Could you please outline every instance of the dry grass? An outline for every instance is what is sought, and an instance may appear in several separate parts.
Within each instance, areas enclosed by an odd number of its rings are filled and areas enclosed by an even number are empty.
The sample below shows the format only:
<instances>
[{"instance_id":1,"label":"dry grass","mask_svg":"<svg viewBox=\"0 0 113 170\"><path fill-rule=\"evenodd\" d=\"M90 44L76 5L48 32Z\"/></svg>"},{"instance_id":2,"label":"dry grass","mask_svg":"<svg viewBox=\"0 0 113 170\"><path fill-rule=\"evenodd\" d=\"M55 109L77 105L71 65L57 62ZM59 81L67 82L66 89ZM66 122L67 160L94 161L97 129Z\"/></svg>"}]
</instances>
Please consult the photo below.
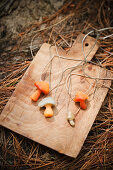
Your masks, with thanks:
<instances>
[{"instance_id":1,"label":"dry grass","mask_svg":"<svg viewBox=\"0 0 113 170\"><path fill-rule=\"evenodd\" d=\"M113 101L113 91L109 90L108 94L98 115L86 140L78 157L75 159L62 155L52 150L14 133L1 127L1 140L0 144L1 150L0 163L2 168L6 168L25 169L79 169L83 170L86 169L112 169L113 163ZM48 42L52 44L55 42L61 48L68 50L72 44L77 35L81 32L86 33L93 29L97 29L111 26L111 21L110 17L112 14L113 8L111 8L111 1L106 0L96 1L92 1L80 0L76 3L72 1L67 3L58 11L50 17L46 17L39 23L34 23L28 28L26 28L26 31L20 34L17 40L17 45L13 47L9 54L13 57L18 53L20 54L29 55L20 47L30 43L31 39L35 36L33 43L33 54L34 56L40 46L36 47L36 42L37 38L41 45L44 42ZM18 62L13 64L8 61L6 66L1 67L1 71L5 73L5 78L1 80L0 87L0 106L1 112L15 88L17 83L19 82L30 63L29 59L23 62ZM105 67L113 72L113 59L112 55L102 50L101 47L105 50L109 52L113 53L113 36L108 39L102 40L100 42L100 47L93 60L96 62L101 62L101 65ZM102 33L101 36L105 36L113 33L112 29ZM46 27L42 29L42 24L46 24ZM30 57L31 55L29 50Z\"/></svg>"}]
</instances>

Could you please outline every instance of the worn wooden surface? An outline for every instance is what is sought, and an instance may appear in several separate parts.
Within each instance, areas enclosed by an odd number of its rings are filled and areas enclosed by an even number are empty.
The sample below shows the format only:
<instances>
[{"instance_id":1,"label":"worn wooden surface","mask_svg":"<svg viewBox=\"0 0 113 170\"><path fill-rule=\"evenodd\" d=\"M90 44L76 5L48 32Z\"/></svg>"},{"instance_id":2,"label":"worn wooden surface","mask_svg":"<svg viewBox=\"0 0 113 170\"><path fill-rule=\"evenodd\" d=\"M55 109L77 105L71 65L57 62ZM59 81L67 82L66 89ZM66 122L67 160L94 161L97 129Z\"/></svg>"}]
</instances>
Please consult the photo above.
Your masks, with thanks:
<instances>
[{"instance_id":1,"label":"worn wooden surface","mask_svg":"<svg viewBox=\"0 0 113 170\"><path fill-rule=\"evenodd\" d=\"M85 140L102 104L107 93L108 89L100 86L103 84L109 87L111 82L102 80L97 82L96 84L94 79L87 79L79 76L73 75L72 78L72 84L71 93L72 99L75 95L76 91L81 90L90 94L89 102L88 103L88 107L86 111L80 110L80 111L75 118L75 126L74 128L69 125L66 119L67 115L67 105L69 98L66 88L65 81L69 70L66 71L63 79L60 86L57 91L55 100L56 100L57 105L54 109L54 117L47 119L43 116L43 109L40 110L37 105L38 102L35 103L30 100L30 96L36 89L34 86L34 82L40 79L44 80L49 81L49 71L50 65L47 65L50 59L50 53L49 49L50 45L48 44L43 44L41 48L32 62L30 66L27 70L7 104L4 109L0 117L0 124L16 132L33 140L49 147L59 152L67 155L73 157L77 156ZM52 91L49 95L55 97L55 89L53 89L56 86L60 80L62 71L69 67L75 66L79 62L75 61L62 59L58 59L58 57L55 57L52 62L51 77L51 87ZM84 35L79 35L76 40L71 49L67 53L62 50L58 50L60 55L69 58L80 59L84 59L82 52L82 46L81 42ZM111 76L104 70L96 66L88 65L85 68L85 72L94 77L107 77ZM92 37L87 37L84 45L85 53L86 55L91 47L95 41ZM74 113L78 110L78 106L71 100L68 109ZM98 48L98 45L96 45L91 52L87 59L91 60ZM82 74L82 70L80 66L75 72L76 73ZM56 54L56 50L55 47L52 47L51 54ZM91 95L94 91L95 90L95 95ZM89 43L87 47L85 43ZM41 96L40 101L43 97L45 96ZM96 91L95 86L97 86Z\"/></svg>"}]
</instances>

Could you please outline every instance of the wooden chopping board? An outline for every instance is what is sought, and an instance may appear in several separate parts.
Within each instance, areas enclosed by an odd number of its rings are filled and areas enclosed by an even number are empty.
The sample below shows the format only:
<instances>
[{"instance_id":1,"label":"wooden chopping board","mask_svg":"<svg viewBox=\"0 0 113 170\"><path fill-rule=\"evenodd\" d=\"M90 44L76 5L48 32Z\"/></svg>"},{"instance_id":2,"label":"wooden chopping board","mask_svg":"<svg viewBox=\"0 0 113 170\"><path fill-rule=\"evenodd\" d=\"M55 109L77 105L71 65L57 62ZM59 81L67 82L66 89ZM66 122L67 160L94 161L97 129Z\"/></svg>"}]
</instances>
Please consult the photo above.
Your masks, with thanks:
<instances>
[{"instance_id":1,"label":"wooden chopping board","mask_svg":"<svg viewBox=\"0 0 113 170\"><path fill-rule=\"evenodd\" d=\"M69 98L66 88L65 82L68 72L68 70L65 74L60 86L57 91L55 100L56 100L57 105L54 109L54 117L47 119L43 116L43 109L41 110L37 107L38 102L35 103L30 100L30 96L36 89L33 83L41 78L46 81L49 81L49 66L51 66L46 64L50 61L50 45L45 43L42 46L28 68L20 82L18 84L13 94L4 109L0 117L0 124L5 127L10 129L22 135L62 153L72 157L76 157L80 151L82 146L97 115L107 93L108 89L101 86L103 84L109 88L111 84L111 81L99 80L96 85L94 79L90 79L75 75L72 76L72 81L71 94L74 98L76 91L81 90L84 92L90 88L90 98L88 103L88 107L86 111L82 110L78 113L75 119L75 128L71 127L67 121L67 105ZM54 57L52 62L51 77L51 89L53 89L58 83L61 77L62 71L69 67L75 66L80 61L76 61L61 59L59 61L58 57ZM67 58L79 59L83 59L82 48L82 40L85 35L79 35L75 41L72 48L66 53L64 50L58 49L59 54ZM89 75L95 77L110 77L110 73L103 69L93 65L85 65L85 72ZM94 43L95 39L87 37L84 43L85 54L87 54ZM78 110L78 106L74 102L70 101L69 106L69 110L74 113ZM87 60L91 60L98 48L98 45L95 46L89 55ZM79 66L75 71L75 73L82 74L82 70ZM51 55L55 55L56 51L55 47L51 47ZM51 92L50 96L55 96L55 89ZM43 97L45 96L41 96L40 101ZM95 91L95 85L97 86ZM93 96L94 90L95 92Z\"/></svg>"}]
</instances>

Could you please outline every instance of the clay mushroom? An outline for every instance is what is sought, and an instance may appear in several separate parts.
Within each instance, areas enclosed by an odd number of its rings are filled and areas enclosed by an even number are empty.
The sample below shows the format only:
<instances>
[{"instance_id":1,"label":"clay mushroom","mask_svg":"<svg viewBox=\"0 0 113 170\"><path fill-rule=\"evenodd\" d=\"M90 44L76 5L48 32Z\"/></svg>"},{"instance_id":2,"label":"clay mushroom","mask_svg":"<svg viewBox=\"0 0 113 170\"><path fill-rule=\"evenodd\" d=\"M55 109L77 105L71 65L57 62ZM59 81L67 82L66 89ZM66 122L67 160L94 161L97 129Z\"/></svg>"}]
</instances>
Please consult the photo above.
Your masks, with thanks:
<instances>
[{"instance_id":1,"label":"clay mushroom","mask_svg":"<svg viewBox=\"0 0 113 170\"><path fill-rule=\"evenodd\" d=\"M68 114L67 119L70 125L73 127L75 126L75 117L73 113L69 111Z\"/></svg>"},{"instance_id":2,"label":"clay mushroom","mask_svg":"<svg viewBox=\"0 0 113 170\"><path fill-rule=\"evenodd\" d=\"M44 116L47 118L48 118L52 117L54 113L53 112L52 106L56 105L55 104L55 102L53 98L51 97L47 97L45 98L41 101L39 102L38 106L41 107L45 107L46 108L44 112Z\"/></svg>"},{"instance_id":3,"label":"clay mushroom","mask_svg":"<svg viewBox=\"0 0 113 170\"><path fill-rule=\"evenodd\" d=\"M75 102L80 102L80 107L85 110L87 107L85 102L88 98L88 95L82 92L83 91L78 91L76 94L75 98L74 99Z\"/></svg>"},{"instance_id":4,"label":"clay mushroom","mask_svg":"<svg viewBox=\"0 0 113 170\"><path fill-rule=\"evenodd\" d=\"M47 95L49 92L49 84L46 82L42 81L39 81L35 82L35 87L36 85L37 89L30 97L33 101L37 101L40 96L41 93L43 93Z\"/></svg>"}]
</instances>

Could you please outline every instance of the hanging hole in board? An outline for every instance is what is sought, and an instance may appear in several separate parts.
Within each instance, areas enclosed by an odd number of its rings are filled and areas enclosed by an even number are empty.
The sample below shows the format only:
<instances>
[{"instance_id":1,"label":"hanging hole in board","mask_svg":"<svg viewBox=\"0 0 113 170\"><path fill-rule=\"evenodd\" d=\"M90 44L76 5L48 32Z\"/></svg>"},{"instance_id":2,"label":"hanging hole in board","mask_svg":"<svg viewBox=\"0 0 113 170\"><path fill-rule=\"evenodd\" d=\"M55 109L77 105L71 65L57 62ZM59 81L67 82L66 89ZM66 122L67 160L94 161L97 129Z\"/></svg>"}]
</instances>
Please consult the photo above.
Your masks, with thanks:
<instances>
[{"instance_id":1,"label":"hanging hole in board","mask_svg":"<svg viewBox=\"0 0 113 170\"><path fill-rule=\"evenodd\" d=\"M87 43L85 43L86 48L88 46L90 45Z\"/></svg>"}]
</instances>

